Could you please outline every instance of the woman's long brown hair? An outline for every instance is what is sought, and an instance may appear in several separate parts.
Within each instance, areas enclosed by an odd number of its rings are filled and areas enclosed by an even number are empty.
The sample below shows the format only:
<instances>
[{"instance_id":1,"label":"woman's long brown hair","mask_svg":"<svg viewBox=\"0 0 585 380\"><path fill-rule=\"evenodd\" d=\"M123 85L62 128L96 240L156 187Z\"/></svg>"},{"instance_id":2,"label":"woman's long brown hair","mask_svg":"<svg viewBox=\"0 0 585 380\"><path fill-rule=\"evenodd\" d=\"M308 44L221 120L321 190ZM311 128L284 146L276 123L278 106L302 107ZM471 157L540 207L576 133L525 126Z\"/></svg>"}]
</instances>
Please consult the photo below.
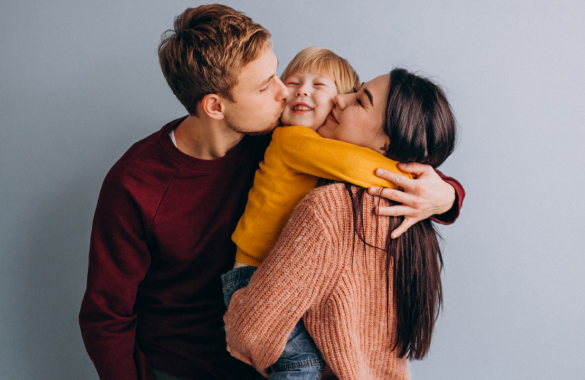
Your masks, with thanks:
<instances>
[{"instance_id":1,"label":"woman's long brown hair","mask_svg":"<svg viewBox=\"0 0 585 380\"><path fill-rule=\"evenodd\" d=\"M397 332L394 348L398 350L400 358L406 356L410 359L422 359L429 350L435 322L440 310L442 301L442 288L440 274L443 264L440 247L437 238L438 234L429 218L421 221L411 227L397 239L390 239L390 233L402 223L404 217L391 217L385 248L375 247L387 251L387 273L393 272L393 299L388 301L388 305L393 301L397 320ZM456 127L455 119L443 91L429 80L411 73L403 69L393 69L390 74L390 84L387 102L384 130L391 140L386 153L387 157L400 162L416 162L438 167L453 151L455 145ZM348 183L347 188L352 200L355 231L364 244L371 245L364 240L363 221L363 196L366 189L361 189L354 193Z\"/></svg>"}]
</instances>

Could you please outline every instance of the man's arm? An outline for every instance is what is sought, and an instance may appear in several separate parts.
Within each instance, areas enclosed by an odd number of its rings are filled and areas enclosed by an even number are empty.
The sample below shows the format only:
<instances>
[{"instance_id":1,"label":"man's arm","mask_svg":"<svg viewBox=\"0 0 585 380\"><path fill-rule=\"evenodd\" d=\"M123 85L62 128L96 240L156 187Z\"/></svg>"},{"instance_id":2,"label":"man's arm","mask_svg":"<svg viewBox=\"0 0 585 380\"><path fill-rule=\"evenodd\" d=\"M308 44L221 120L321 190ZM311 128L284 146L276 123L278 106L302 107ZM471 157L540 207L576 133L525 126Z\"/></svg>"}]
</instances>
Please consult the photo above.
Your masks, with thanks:
<instances>
[{"instance_id":1,"label":"man's arm","mask_svg":"<svg viewBox=\"0 0 585 380\"><path fill-rule=\"evenodd\" d=\"M430 217L437 222L443 224L451 224L458 218L465 194L463 187L457 180L444 176L441 172L433 170L432 166L415 163L405 164L401 163L398 168L405 172L413 174L416 179L409 179L386 170L378 169L375 174L399 186L404 191L375 187L369 189L369 194L377 194L385 198L401 203L402 205L387 207L380 207L375 210L379 215L404 216L404 220L400 226L391 233L393 239L398 237L413 225L419 221Z\"/></svg>"},{"instance_id":2,"label":"man's arm","mask_svg":"<svg viewBox=\"0 0 585 380\"><path fill-rule=\"evenodd\" d=\"M154 379L143 355L135 343L135 336L137 317L133 310L138 286L144 277L150 265L151 258L146 245L145 234L139 211L131 196L121 183L111 171L106 178L100 194L94 218L91 237L87 287L82 303L79 319L82 335L87 351L95 366L101 380L137 380Z\"/></svg>"}]
</instances>

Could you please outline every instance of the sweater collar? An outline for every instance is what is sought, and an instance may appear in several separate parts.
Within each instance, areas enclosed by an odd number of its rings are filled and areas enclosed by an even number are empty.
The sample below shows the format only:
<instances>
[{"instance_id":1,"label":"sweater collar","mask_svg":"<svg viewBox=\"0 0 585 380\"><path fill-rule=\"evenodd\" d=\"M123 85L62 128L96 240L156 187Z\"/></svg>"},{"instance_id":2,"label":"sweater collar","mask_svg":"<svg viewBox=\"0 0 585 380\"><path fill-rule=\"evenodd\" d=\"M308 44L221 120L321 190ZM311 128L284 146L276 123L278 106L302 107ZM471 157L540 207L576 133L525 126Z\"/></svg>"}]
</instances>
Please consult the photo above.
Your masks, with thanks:
<instances>
[{"instance_id":1,"label":"sweater collar","mask_svg":"<svg viewBox=\"0 0 585 380\"><path fill-rule=\"evenodd\" d=\"M165 151L176 161L186 166L199 170L215 170L233 161L248 144L249 136L246 136L231 149L222 157L217 159L207 160L196 158L188 155L180 151L174 144L169 135L182 122L188 117L186 116L172 121L163 127L159 133L159 139Z\"/></svg>"}]
</instances>

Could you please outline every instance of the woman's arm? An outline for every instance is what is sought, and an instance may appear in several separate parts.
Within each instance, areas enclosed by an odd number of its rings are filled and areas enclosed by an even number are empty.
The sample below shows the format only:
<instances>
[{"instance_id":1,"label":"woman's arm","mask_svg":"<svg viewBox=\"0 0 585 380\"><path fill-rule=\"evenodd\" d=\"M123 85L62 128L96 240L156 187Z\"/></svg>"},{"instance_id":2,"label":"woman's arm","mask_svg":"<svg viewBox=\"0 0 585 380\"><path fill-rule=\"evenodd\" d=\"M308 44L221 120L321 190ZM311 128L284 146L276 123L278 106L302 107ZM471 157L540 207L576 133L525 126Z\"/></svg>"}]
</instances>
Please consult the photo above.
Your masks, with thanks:
<instances>
[{"instance_id":1,"label":"woman's arm","mask_svg":"<svg viewBox=\"0 0 585 380\"><path fill-rule=\"evenodd\" d=\"M231 349L250 359L257 370L262 371L274 363L282 353L288 337L295 325L312 305L327 294L335 276L342 264L332 258L333 249L331 235L322 220L327 215L317 215L310 196L299 204L269 257L257 271L247 287L235 293L230 304L226 319L226 339Z\"/></svg>"},{"instance_id":2,"label":"woman's arm","mask_svg":"<svg viewBox=\"0 0 585 380\"><path fill-rule=\"evenodd\" d=\"M434 170L431 166L415 163L404 164L400 163L399 168L404 171L415 175L417 179L410 179L398 176L389 171L377 169L376 174L402 188L405 191L375 187L369 189L369 194L376 194L402 204L398 206L384 207L375 210L379 215L404 216L404 220L400 226L392 232L391 237L394 239L398 237L410 227L419 221L430 217L437 222L443 224L452 224L457 218L465 196L465 192L461 184L453 178L447 177L440 172Z\"/></svg>"}]
</instances>

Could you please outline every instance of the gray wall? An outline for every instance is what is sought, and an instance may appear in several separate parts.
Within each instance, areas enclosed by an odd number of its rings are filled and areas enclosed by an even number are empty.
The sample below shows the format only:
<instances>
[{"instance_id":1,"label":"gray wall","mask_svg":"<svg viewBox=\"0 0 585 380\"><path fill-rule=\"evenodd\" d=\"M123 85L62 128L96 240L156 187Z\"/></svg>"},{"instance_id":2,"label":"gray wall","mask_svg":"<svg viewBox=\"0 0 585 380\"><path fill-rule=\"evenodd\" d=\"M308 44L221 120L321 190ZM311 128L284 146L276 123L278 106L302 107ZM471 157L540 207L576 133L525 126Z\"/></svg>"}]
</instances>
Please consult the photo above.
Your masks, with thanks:
<instances>
[{"instance_id":1,"label":"gray wall","mask_svg":"<svg viewBox=\"0 0 585 380\"><path fill-rule=\"evenodd\" d=\"M468 193L462 216L455 225L441 229L445 239L445 304L428 359L412 364L413 379L578 379L585 371L585 251L579 237L584 230L585 98L585 4L582 0L536 1L507 0L477 1L267 1L225 2L246 13L272 31L274 48L282 70L298 50L313 45L327 47L348 59L366 81L399 65L431 75L446 88L461 127L460 146L442 169L462 181ZM106 172L131 144L161 127L164 123L185 113L165 83L157 63L156 49L161 33L172 26L173 17L199 1L28 1L3 0L0 4L0 379L97 379L97 375L85 351L78 328L77 315L85 285L90 226L99 189Z\"/></svg>"}]
</instances>

